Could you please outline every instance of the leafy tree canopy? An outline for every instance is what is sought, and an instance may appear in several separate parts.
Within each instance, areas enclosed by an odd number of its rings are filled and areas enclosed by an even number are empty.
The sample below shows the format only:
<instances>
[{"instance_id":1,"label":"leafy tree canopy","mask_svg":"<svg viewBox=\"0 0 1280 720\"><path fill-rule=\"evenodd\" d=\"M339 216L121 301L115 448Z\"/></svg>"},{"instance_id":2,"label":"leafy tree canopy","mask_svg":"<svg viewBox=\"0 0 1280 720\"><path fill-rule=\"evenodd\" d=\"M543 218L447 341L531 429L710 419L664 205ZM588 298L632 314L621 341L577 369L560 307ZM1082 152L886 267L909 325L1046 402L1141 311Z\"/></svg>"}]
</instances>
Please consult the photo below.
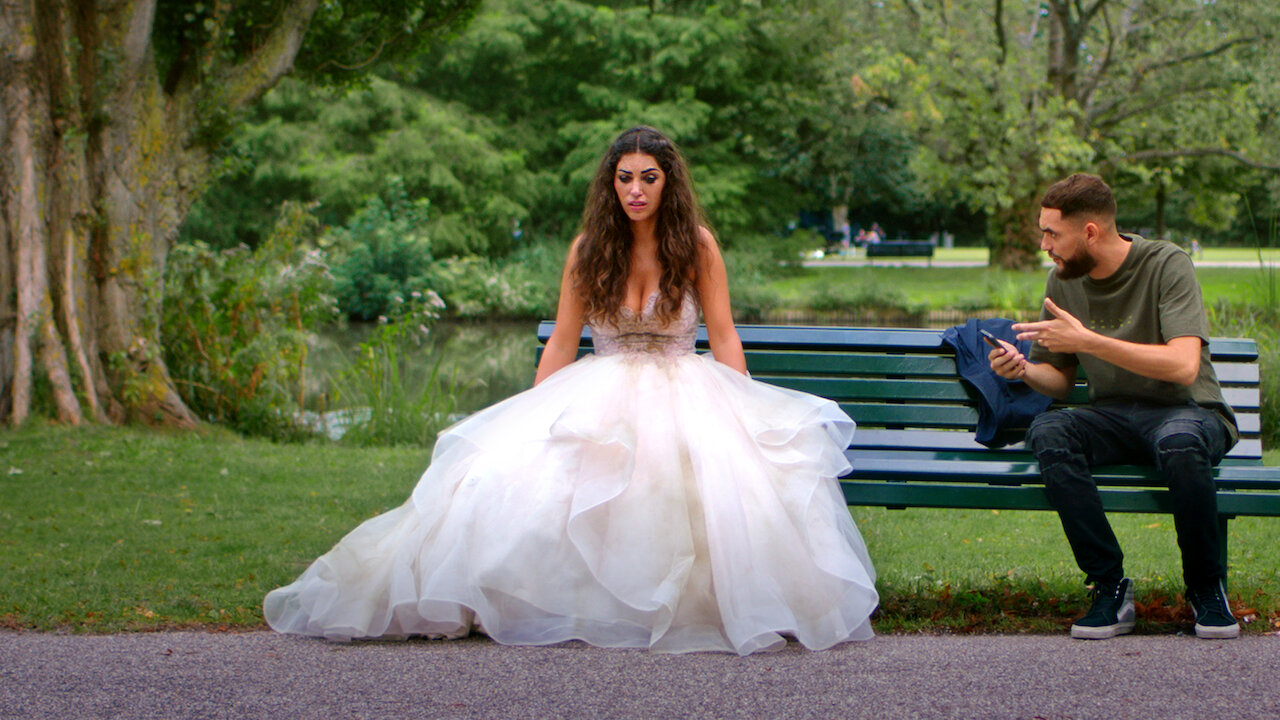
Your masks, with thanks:
<instances>
[{"instance_id":1,"label":"leafy tree canopy","mask_svg":"<svg viewBox=\"0 0 1280 720\"><path fill-rule=\"evenodd\" d=\"M853 65L865 85L865 103L890 109L920 140L912 166L932 196L952 199L992 215L990 238L1004 263L1018 266L1031 256L1029 220L1042 187L1066 173L1082 169L1102 172L1120 188L1158 189L1164 184L1182 184L1200 196L1190 214L1191 221L1224 221L1242 189L1259 181L1247 169L1275 166L1276 60L1271 48L1277 17L1273 4L1257 0L1222 4L1197 0L1095 0L1086 4L1065 0L959 0L942 4L906 0L900 3L867 3L859 9L859 22L874 28L884 41L863 47ZM1213 172L1231 165L1235 176Z\"/></svg>"}]
</instances>

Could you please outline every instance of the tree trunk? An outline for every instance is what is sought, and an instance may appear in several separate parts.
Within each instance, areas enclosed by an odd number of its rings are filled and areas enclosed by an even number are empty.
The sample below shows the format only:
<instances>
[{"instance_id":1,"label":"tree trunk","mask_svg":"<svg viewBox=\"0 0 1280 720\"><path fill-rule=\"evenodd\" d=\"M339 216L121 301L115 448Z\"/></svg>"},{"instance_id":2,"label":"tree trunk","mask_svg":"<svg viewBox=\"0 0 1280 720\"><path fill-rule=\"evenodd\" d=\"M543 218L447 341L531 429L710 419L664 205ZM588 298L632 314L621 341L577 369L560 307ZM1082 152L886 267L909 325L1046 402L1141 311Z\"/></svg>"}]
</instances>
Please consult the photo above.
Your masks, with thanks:
<instances>
[{"instance_id":1,"label":"tree trunk","mask_svg":"<svg viewBox=\"0 0 1280 720\"><path fill-rule=\"evenodd\" d=\"M0 0L0 257L0 423L21 424L32 412L36 379L43 379L59 420L78 424L85 418L192 426L197 422L176 391L162 359L159 331L165 263L169 246L211 169L210 143L198 140L207 115L233 111L260 96L289 69L316 4L315 0L290 3L274 33L255 55L235 67L201 67L202 77L178 77L170 89L162 86L151 40L156 0Z\"/></svg>"},{"instance_id":2,"label":"tree trunk","mask_svg":"<svg viewBox=\"0 0 1280 720\"><path fill-rule=\"evenodd\" d=\"M1038 197L1031 196L1009 208L1003 208L994 213L989 220L991 242L989 267L1017 270L1034 270L1040 266L1038 215Z\"/></svg>"}]
</instances>

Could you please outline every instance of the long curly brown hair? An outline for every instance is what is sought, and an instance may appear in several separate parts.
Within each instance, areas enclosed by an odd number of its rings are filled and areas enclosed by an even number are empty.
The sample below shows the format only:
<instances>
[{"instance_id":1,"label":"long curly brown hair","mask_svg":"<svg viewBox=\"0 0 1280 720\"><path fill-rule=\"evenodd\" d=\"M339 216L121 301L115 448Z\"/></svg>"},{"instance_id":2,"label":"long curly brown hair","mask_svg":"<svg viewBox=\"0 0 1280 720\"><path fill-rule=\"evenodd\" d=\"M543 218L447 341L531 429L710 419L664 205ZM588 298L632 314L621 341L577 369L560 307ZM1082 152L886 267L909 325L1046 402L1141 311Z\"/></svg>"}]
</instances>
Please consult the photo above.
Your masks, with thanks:
<instances>
[{"instance_id":1,"label":"long curly brown hair","mask_svg":"<svg viewBox=\"0 0 1280 720\"><path fill-rule=\"evenodd\" d=\"M615 192L614 175L620 159L626 154L641 153L654 157L666 177L657 214L655 231L658 242L658 258L661 269L659 296L655 311L660 319L671 320L679 314L685 293L692 289L699 248L699 227L705 225L685 160L676 145L653 127L637 126L625 131L617 138L603 157L588 190L575 266L573 270L574 289L583 300L587 320L614 324L624 301L632 240L631 224Z\"/></svg>"}]
</instances>

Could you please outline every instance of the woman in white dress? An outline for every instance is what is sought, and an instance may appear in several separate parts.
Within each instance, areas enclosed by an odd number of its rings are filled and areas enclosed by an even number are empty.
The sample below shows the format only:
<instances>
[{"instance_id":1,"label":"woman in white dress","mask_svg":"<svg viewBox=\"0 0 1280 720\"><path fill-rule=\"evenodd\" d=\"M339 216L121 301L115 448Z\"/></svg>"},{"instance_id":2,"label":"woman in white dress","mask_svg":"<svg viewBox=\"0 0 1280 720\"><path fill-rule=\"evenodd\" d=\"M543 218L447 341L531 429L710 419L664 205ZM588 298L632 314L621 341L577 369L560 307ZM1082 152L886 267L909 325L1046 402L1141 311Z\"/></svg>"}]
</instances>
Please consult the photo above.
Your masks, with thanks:
<instances>
[{"instance_id":1,"label":"woman in white dress","mask_svg":"<svg viewBox=\"0 0 1280 720\"><path fill-rule=\"evenodd\" d=\"M440 434L429 466L404 505L359 525L291 584L266 595L265 618L278 631L338 639L409 636L460 637L477 630L504 644L548 644L577 639L602 647L638 647L667 652L728 651L741 654L782 647L791 636L812 650L873 636L868 619L878 602L872 565L837 484L854 424L832 401L752 381L731 316L726 270L715 239L703 222L679 149L655 129L639 126L621 134L602 160L589 192L582 231L571 247L562 282L556 326L542 357L534 387L469 417ZM700 308L714 358L693 352ZM591 327L595 352L574 362L583 325Z\"/></svg>"}]
</instances>

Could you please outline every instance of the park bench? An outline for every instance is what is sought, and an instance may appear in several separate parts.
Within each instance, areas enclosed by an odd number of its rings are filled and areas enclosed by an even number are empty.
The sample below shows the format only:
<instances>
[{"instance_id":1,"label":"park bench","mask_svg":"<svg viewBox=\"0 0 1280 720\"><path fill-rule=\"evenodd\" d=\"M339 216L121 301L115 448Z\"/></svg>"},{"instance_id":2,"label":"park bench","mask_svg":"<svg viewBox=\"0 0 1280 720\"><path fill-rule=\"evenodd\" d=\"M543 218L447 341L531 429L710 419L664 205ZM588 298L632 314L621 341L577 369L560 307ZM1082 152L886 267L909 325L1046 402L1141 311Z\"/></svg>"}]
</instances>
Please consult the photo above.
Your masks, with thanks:
<instances>
[{"instance_id":1,"label":"park bench","mask_svg":"<svg viewBox=\"0 0 1280 720\"><path fill-rule=\"evenodd\" d=\"M859 424L846 456L854 469L840 480L849 505L895 508L952 508L1006 510L1049 510L1035 459L1021 443L992 450L974 441L979 395L958 377L952 348L942 341L941 330L740 325L738 329L753 378L835 400ZM1241 338L1213 338L1209 348L1226 399L1236 412L1242 438L1216 470L1219 522L1225 563L1228 520L1236 516L1280 516L1280 467L1261 465L1259 370L1255 341ZM1110 512L1171 513L1168 492L1149 466L1112 466L1095 470L1104 507ZM1087 403L1087 390L1082 382L1062 405ZM549 338L554 323L543 322L537 331L541 344ZM699 330L698 345L706 349L705 329ZM590 352L585 331L580 352Z\"/></svg>"},{"instance_id":2,"label":"park bench","mask_svg":"<svg viewBox=\"0 0 1280 720\"><path fill-rule=\"evenodd\" d=\"M866 243L865 249L867 259L878 257L923 257L931 259L935 250L935 243L928 241L914 241L897 240Z\"/></svg>"}]
</instances>

